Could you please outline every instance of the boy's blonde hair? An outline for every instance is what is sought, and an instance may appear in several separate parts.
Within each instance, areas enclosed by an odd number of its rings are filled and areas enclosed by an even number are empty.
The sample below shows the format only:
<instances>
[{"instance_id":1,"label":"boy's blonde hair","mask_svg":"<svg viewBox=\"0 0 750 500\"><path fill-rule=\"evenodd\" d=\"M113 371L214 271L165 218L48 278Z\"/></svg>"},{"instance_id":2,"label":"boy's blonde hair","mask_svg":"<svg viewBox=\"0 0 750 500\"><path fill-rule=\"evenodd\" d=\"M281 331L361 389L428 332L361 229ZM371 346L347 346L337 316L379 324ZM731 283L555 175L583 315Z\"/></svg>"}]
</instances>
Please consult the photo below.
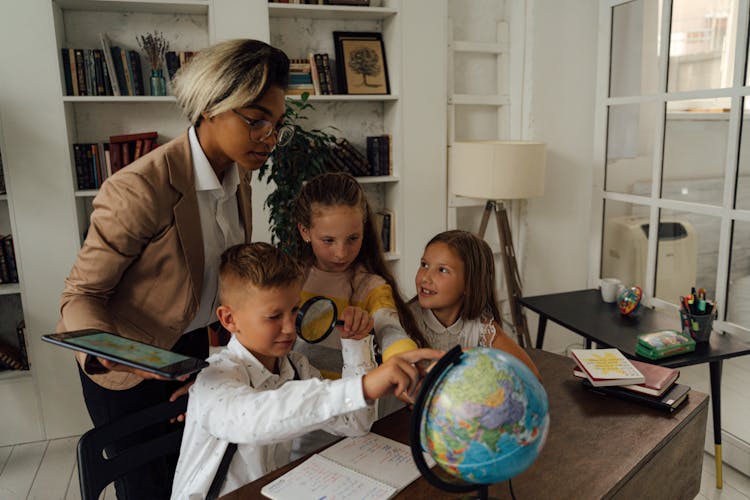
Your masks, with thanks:
<instances>
[{"instance_id":1,"label":"boy's blonde hair","mask_svg":"<svg viewBox=\"0 0 750 500\"><path fill-rule=\"evenodd\" d=\"M228 296L240 289L250 286L262 289L288 286L302 282L303 276L302 270L295 260L289 255L268 243L258 242L254 243L234 245L223 252L219 271L219 292L221 304L225 304Z\"/></svg>"},{"instance_id":2,"label":"boy's blonde hair","mask_svg":"<svg viewBox=\"0 0 750 500\"><path fill-rule=\"evenodd\" d=\"M249 39L236 39L222 42L201 50L190 62L179 70L173 83L174 92L178 103L192 124L196 126L200 124L202 113L206 113L209 118L223 112L248 106L262 96L269 87L275 85L286 90L288 84L289 60L284 52L263 42Z\"/></svg>"}]
</instances>

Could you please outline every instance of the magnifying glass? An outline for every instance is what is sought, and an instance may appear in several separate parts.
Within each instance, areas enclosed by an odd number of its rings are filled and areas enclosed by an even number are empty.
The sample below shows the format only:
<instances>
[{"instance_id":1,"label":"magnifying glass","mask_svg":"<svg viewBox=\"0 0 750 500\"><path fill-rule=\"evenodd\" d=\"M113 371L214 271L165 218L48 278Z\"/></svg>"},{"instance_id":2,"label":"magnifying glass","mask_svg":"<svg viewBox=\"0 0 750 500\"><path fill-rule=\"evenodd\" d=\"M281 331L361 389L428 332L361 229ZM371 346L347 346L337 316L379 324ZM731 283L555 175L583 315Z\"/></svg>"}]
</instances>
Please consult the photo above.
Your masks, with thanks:
<instances>
[{"instance_id":1,"label":"magnifying glass","mask_svg":"<svg viewBox=\"0 0 750 500\"><path fill-rule=\"evenodd\" d=\"M309 343L317 343L322 341L329 336L336 326L344 325L344 321L339 319L336 305L332 299L322 296L316 296L309 299L303 303L298 312L295 324L298 336Z\"/></svg>"}]
</instances>

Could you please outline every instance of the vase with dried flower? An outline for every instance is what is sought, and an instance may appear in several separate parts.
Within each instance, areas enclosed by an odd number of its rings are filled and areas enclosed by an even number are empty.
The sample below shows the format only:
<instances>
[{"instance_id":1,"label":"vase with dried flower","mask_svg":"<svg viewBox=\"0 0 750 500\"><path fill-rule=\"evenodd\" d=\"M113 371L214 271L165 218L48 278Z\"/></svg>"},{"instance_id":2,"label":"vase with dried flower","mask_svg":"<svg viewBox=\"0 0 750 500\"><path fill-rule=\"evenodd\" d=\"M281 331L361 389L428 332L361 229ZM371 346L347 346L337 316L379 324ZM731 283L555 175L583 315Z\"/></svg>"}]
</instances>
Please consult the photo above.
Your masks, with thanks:
<instances>
[{"instance_id":1,"label":"vase with dried flower","mask_svg":"<svg viewBox=\"0 0 750 500\"><path fill-rule=\"evenodd\" d=\"M151 68L150 87L150 94L153 96L166 96L166 82L163 74L162 63L165 54L169 47L169 43L161 32L154 31L153 33L147 33L143 35L136 36L139 47L145 52Z\"/></svg>"}]
</instances>

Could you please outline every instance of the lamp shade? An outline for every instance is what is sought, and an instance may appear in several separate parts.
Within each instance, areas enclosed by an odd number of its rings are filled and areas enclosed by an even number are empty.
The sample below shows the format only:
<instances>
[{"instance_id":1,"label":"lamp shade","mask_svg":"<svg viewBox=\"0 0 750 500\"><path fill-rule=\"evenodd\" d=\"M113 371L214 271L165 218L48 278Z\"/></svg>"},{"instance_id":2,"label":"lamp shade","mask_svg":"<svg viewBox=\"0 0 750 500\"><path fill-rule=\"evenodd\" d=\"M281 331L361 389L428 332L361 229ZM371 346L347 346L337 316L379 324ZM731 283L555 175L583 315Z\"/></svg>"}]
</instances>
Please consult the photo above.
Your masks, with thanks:
<instances>
[{"instance_id":1,"label":"lamp shade","mask_svg":"<svg viewBox=\"0 0 750 500\"><path fill-rule=\"evenodd\" d=\"M492 200L520 199L541 196L544 191L544 170L546 155L544 143L527 141L467 141L452 143L450 155L450 170L452 191L455 195Z\"/></svg>"}]
</instances>

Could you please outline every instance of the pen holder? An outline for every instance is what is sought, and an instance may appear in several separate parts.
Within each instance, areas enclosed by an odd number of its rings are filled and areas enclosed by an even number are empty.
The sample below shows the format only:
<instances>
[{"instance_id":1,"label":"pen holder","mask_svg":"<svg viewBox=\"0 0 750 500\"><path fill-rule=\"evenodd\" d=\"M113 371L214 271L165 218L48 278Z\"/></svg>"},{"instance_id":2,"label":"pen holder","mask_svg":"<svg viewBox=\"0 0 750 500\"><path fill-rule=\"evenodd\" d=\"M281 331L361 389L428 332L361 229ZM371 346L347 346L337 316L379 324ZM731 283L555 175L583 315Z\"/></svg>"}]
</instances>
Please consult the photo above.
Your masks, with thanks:
<instances>
[{"instance_id":1,"label":"pen holder","mask_svg":"<svg viewBox=\"0 0 750 500\"><path fill-rule=\"evenodd\" d=\"M687 334L697 342L706 342L709 340L712 329L714 314L695 315L685 311L683 308L680 312L683 333Z\"/></svg>"}]
</instances>

